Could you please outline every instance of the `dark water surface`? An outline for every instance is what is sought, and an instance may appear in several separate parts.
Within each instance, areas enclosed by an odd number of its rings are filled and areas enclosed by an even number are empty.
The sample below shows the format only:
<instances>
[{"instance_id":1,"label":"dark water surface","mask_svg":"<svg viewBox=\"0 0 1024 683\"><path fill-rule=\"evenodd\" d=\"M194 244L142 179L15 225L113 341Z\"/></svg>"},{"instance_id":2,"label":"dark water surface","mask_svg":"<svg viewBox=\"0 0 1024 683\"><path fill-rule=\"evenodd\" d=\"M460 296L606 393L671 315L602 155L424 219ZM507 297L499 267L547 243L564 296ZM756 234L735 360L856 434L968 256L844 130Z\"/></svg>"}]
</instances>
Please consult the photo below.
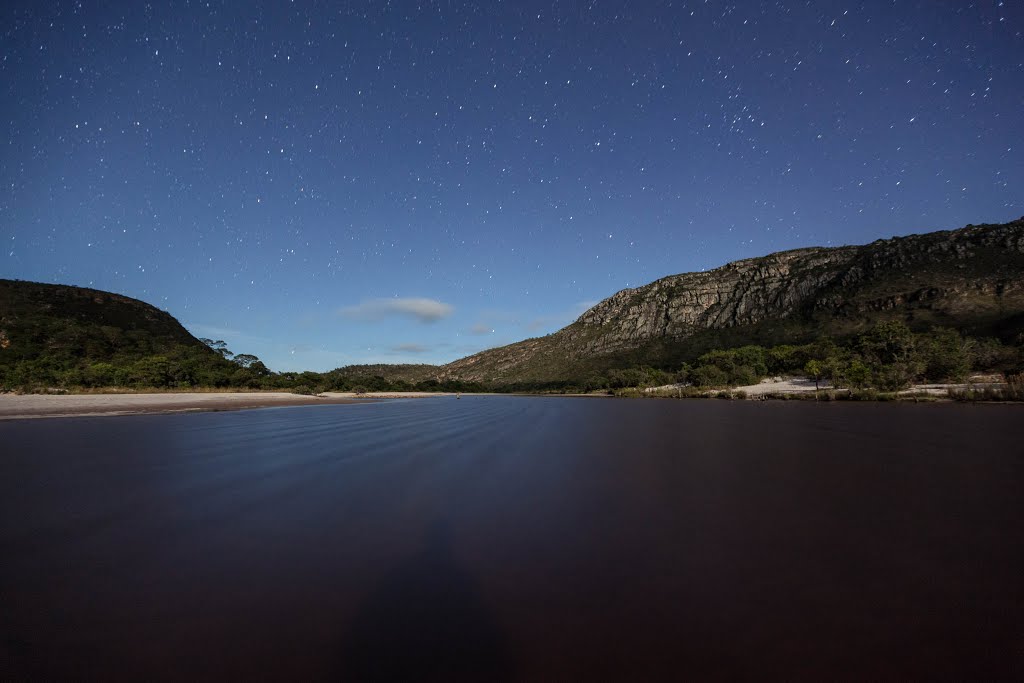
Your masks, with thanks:
<instances>
[{"instance_id":1,"label":"dark water surface","mask_svg":"<svg viewBox=\"0 0 1024 683\"><path fill-rule=\"evenodd\" d=\"M219 413L22 421L0 425L0 678L124 680L457 680L884 679L1024 679L1024 409L1017 406L879 405L497 397L464 397Z\"/></svg>"}]
</instances>

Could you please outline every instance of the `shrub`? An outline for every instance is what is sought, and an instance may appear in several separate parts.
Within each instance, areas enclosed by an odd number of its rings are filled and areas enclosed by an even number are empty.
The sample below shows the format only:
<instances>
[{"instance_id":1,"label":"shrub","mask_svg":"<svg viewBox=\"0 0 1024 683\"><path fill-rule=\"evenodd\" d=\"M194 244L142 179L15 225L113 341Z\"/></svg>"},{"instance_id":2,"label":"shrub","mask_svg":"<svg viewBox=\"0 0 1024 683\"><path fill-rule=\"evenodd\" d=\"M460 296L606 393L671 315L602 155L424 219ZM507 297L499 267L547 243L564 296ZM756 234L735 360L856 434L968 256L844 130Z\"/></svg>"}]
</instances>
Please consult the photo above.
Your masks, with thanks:
<instances>
[{"instance_id":1,"label":"shrub","mask_svg":"<svg viewBox=\"0 0 1024 683\"><path fill-rule=\"evenodd\" d=\"M720 368L714 365L702 365L691 372L691 380L694 385L705 387L724 386L728 384L728 376L726 372Z\"/></svg>"}]
</instances>

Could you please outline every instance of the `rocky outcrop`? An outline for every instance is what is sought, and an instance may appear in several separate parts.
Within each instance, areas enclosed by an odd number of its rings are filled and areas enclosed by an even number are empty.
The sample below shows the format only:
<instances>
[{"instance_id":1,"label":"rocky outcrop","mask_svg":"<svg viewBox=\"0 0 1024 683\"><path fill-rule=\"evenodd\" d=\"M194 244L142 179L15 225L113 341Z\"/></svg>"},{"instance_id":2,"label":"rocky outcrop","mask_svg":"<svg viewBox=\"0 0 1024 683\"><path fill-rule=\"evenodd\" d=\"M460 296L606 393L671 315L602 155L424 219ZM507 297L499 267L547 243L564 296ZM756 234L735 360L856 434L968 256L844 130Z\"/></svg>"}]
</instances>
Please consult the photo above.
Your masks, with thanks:
<instances>
[{"instance_id":1,"label":"rocky outcrop","mask_svg":"<svg viewBox=\"0 0 1024 683\"><path fill-rule=\"evenodd\" d=\"M569 326L552 335L477 354L445 366L441 375L481 381L513 382L519 379L557 379L556 360L572 365L612 354L631 353L642 360L644 348L656 346L660 352L710 331L732 330L741 341L744 331L762 331L766 325L785 328L776 334L776 341L798 341L812 333L841 333L855 331L883 317L904 316L924 324L942 324L970 330L982 324L990 327L1024 312L1024 218L1007 224L979 226L877 241L863 246L799 249L730 263L712 271L669 276L642 287L622 290L591 308Z\"/></svg>"},{"instance_id":2,"label":"rocky outcrop","mask_svg":"<svg viewBox=\"0 0 1024 683\"><path fill-rule=\"evenodd\" d=\"M794 311L814 293L833 283L843 269L857 255L854 248L838 249L804 249L735 262L709 272L689 273L667 277L640 288L622 291L589 309L565 333L569 340L581 338L581 327L598 326L604 332L581 349L584 353L603 353L633 346L653 338L684 338L702 329L750 325Z\"/></svg>"}]
</instances>

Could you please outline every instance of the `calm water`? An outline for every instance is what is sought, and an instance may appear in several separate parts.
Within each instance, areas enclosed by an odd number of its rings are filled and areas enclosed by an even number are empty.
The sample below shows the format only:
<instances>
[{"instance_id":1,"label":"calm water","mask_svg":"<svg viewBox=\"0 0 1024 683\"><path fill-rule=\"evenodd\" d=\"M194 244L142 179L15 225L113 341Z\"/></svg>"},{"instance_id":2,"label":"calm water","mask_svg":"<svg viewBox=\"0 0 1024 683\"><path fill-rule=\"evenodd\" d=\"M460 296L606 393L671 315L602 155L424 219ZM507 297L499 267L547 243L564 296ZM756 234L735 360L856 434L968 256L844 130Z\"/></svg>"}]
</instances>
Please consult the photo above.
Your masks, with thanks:
<instances>
[{"instance_id":1,"label":"calm water","mask_svg":"<svg viewBox=\"0 0 1024 683\"><path fill-rule=\"evenodd\" d=\"M898 405L637 401L504 397L466 397L221 413L0 422L0 679L550 680L787 679L1007 679L1024 676L1024 409L1016 406Z\"/></svg>"}]
</instances>

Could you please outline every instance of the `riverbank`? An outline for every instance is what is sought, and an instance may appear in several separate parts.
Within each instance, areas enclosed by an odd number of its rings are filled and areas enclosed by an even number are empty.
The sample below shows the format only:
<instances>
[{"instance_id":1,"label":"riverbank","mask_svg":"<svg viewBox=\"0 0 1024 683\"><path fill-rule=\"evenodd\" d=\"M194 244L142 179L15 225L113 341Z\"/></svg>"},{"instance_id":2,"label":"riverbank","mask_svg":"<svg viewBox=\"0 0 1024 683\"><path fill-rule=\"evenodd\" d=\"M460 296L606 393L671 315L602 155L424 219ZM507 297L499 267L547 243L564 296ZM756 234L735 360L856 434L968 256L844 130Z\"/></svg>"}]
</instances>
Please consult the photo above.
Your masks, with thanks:
<instances>
[{"instance_id":1,"label":"riverbank","mask_svg":"<svg viewBox=\"0 0 1024 683\"><path fill-rule=\"evenodd\" d=\"M192 393L77 394L64 395L0 394L0 420L58 417L114 415L178 412L235 410L270 407L355 403L355 398L306 396L284 392L196 392Z\"/></svg>"},{"instance_id":2,"label":"riverbank","mask_svg":"<svg viewBox=\"0 0 1024 683\"><path fill-rule=\"evenodd\" d=\"M176 392L172 393L119 393L51 395L45 394L0 394L0 420L85 416L101 416L182 412L199 412L310 405L351 404L374 400L452 396L456 394L420 392L371 392L358 395L350 392L329 392L319 395L303 395L286 392Z\"/></svg>"},{"instance_id":3,"label":"riverbank","mask_svg":"<svg viewBox=\"0 0 1024 683\"><path fill-rule=\"evenodd\" d=\"M1010 384L999 375L979 375L972 377L968 383L939 383L917 384L899 391L883 391L871 388L856 389L838 388L823 380L816 381L806 377L768 378L758 384L721 389L701 389L683 384L675 384L643 389L643 395L666 398L727 398L757 400L781 399L828 400L951 400L1020 400Z\"/></svg>"},{"instance_id":4,"label":"riverbank","mask_svg":"<svg viewBox=\"0 0 1024 683\"><path fill-rule=\"evenodd\" d=\"M319 395L325 397L342 399L346 398L351 399L380 399L413 398L424 398L444 396L449 397L453 397L461 394L446 392L431 392L403 391L391 392L393 391L384 391L380 392L367 392L358 394L351 392L325 392Z\"/></svg>"}]
</instances>

